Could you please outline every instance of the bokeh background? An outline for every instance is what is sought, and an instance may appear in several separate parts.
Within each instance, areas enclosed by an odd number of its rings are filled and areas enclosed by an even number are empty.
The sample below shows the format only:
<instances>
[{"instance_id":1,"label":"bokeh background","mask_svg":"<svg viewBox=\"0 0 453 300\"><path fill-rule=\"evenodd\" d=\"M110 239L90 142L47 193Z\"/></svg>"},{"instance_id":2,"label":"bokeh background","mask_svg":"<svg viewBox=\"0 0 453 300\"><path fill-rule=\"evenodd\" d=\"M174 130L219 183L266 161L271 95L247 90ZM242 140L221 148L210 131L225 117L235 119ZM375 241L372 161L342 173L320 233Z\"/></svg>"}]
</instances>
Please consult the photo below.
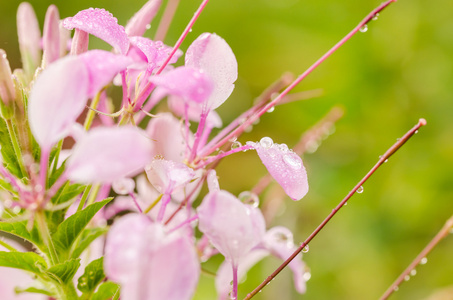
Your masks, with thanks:
<instances>
[{"instance_id":1,"label":"bokeh background","mask_svg":"<svg viewBox=\"0 0 453 300\"><path fill-rule=\"evenodd\" d=\"M339 105L346 113L336 125L335 132L314 152L303 157L309 176L310 193L298 203L286 198L271 226L282 224L293 230L296 242L303 241L365 174L390 145L416 123L421 116L429 123L381 168L363 187L365 192L356 195L312 242L303 259L311 269L312 278L307 282L307 293L301 296L294 292L291 273L287 269L254 299L377 299L443 225L453 212L453 2L449 0L399 0L383 12L377 21L371 23L367 32L358 34L299 85L296 91L323 89L323 95L314 99L278 106L275 111L263 116L252 132L239 138L242 143L269 135L276 142L294 145L303 133L333 107ZM183 45L183 51L201 32L214 32L226 39L235 53L239 64L239 77L235 92L219 110L225 124L244 111L263 90L285 72L301 73L356 25L380 1L330 0L318 1L294 0L212 1L208 5ZM402 285L391 299L427 299L439 291L453 286L453 235L441 242L428 258L428 264L417 267L417 275ZM251 188L266 171L254 152L250 151L224 160L218 169L221 187L237 194ZM90 7L103 7L113 13L123 25L145 1L132 0L124 1L99 0L57 1L40 0L31 2L42 25L47 6L53 2L59 7L62 18L74 15L77 11ZM0 47L6 50L13 68L20 67L15 20L15 15L19 0L2 0L0 8ZM181 2L165 42L170 45L175 42L201 1L186 0ZM251 271L239 290L242 297L261 282L280 262L269 257ZM194 299L215 299L214 279L204 276ZM159 15L146 35L152 37L158 23ZM92 38L92 47L109 48ZM215 271L213 262L205 267ZM271 197L268 189L262 198Z\"/></svg>"}]
</instances>

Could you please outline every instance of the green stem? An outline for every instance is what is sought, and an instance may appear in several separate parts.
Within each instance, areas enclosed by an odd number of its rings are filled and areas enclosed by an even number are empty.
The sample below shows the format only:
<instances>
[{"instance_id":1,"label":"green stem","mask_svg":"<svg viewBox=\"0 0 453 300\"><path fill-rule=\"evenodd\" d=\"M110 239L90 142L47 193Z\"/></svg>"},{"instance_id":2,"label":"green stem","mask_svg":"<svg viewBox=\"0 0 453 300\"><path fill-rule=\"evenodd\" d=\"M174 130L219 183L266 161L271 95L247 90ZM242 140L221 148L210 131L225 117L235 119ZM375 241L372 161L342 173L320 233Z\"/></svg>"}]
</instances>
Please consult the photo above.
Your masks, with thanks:
<instances>
[{"instance_id":1,"label":"green stem","mask_svg":"<svg viewBox=\"0 0 453 300\"><path fill-rule=\"evenodd\" d=\"M53 161L54 161L52 171L53 174L56 170L58 165L59 158L63 143L63 140L60 140L57 146L57 150Z\"/></svg>"},{"instance_id":2,"label":"green stem","mask_svg":"<svg viewBox=\"0 0 453 300\"><path fill-rule=\"evenodd\" d=\"M84 191L78 207L77 210L77 212L82 210L83 209L89 194L92 187L92 185L88 185L85 189Z\"/></svg>"},{"instance_id":3,"label":"green stem","mask_svg":"<svg viewBox=\"0 0 453 300\"><path fill-rule=\"evenodd\" d=\"M16 155L19 166L23 177L27 177L28 175L23 163L23 159L22 154L18 140L11 119L7 119L6 122L8 131L10 136L14 151Z\"/></svg>"},{"instance_id":4,"label":"green stem","mask_svg":"<svg viewBox=\"0 0 453 300\"><path fill-rule=\"evenodd\" d=\"M59 261L58 256L52 241L45 218L44 212L40 210L36 212L36 219L38 226L39 231L41 235L46 246L47 246L50 259L52 266L58 263L59 263Z\"/></svg>"},{"instance_id":5,"label":"green stem","mask_svg":"<svg viewBox=\"0 0 453 300\"><path fill-rule=\"evenodd\" d=\"M151 204L144 212L144 214L147 214L152 208L156 206L159 201L160 201L163 196L163 194L160 194L154 202L152 203Z\"/></svg>"},{"instance_id":6,"label":"green stem","mask_svg":"<svg viewBox=\"0 0 453 300\"><path fill-rule=\"evenodd\" d=\"M97 196L101 186L99 183L92 187L92 192L91 190L90 195L87 202L87 205L89 205L95 202Z\"/></svg>"},{"instance_id":7,"label":"green stem","mask_svg":"<svg viewBox=\"0 0 453 300\"><path fill-rule=\"evenodd\" d=\"M96 114L97 113L93 110L97 109L98 105L100 101L100 96L103 91L103 88L101 91L96 94L96 95L92 100L90 107L91 108L88 112L84 123L84 128L87 132L91 126L93 121Z\"/></svg>"}]
</instances>

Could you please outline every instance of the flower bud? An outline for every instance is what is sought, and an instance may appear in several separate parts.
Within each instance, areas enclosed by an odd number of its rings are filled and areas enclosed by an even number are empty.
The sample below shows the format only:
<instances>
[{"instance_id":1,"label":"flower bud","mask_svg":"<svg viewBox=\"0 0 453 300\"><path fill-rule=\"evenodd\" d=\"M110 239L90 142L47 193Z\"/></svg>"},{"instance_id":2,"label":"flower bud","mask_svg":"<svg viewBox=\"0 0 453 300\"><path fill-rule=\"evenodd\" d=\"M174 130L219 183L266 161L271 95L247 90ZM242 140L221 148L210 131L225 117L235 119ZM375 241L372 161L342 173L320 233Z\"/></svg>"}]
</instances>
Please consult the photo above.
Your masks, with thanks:
<instances>
[{"instance_id":1,"label":"flower bud","mask_svg":"<svg viewBox=\"0 0 453 300\"><path fill-rule=\"evenodd\" d=\"M11 117L13 112L13 102L15 98L16 93L9 63L7 59L6 54L4 50L0 49L0 96L1 110L2 116L6 119Z\"/></svg>"},{"instance_id":2,"label":"flower bud","mask_svg":"<svg viewBox=\"0 0 453 300\"><path fill-rule=\"evenodd\" d=\"M44 66L49 64L56 60L60 57L60 44L59 13L57 7L54 5L50 5L46 13L45 21L44 25L43 34L43 64Z\"/></svg>"},{"instance_id":3,"label":"flower bud","mask_svg":"<svg viewBox=\"0 0 453 300\"><path fill-rule=\"evenodd\" d=\"M32 79L36 68L40 65L41 57L41 51L40 47L41 33L39 28L39 24L34 11L30 3L24 2L19 5L17 16L17 23L19 43L24 70L28 80Z\"/></svg>"}]
</instances>

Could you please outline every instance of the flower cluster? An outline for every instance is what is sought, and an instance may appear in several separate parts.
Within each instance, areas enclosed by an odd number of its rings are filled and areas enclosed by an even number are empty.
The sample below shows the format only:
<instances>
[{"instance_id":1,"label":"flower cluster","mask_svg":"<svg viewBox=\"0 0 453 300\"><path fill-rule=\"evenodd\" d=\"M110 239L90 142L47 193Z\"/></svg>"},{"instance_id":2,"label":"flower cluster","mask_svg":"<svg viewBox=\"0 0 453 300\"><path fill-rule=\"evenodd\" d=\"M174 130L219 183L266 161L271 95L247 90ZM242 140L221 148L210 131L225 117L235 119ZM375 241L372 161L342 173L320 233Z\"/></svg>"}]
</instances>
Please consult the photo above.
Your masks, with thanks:
<instances>
[{"instance_id":1,"label":"flower cluster","mask_svg":"<svg viewBox=\"0 0 453 300\"><path fill-rule=\"evenodd\" d=\"M0 251L0 265L23 270L34 275L35 282L20 291L61 299L109 299L121 295L121 299L191 299L196 289L203 263L219 253L226 259L216 272L216 287L219 299L237 299L238 282L254 264L270 254L284 260L296 250L290 229L280 226L267 229L256 192L246 192L236 196L222 189L215 168L220 160L231 154L254 149L270 174L292 200L300 200L308 191L307 175L299 154L267 137L242 145L236 140L243 131L276 103L265 98L213 136L212 129L223 127L221 117L214 111L230 97L238 74L236 57L225 40L213 33L202 33L184 52L180 49L142 36L160 7L161 0L149 0L123 28L107 10L89 8L61 21L56 6L49 6L42 36L31 5L23 2L18 9L18 31L23 68L11 71L5 52L0 55L1 152L3 159L0 169L2 193L0 231L15 235L29 242L35 250L27 252L19 245L2 242L5 251ZM289 265L294 274L295 289L301 293L305 291L305 267L300 254ZM89 49L89 35L97 37L112 46L112 51ZM120 99L111 98L110 93L118 85L123 93ZM13 289L9 286L0 289L0 296L8 298ZM204 195L199 192L206 182L209 192ZM150 114L166 105L166 112ZM113 103L122 102L116 112ZM193 133L190 124L198 123Z\"/></svg>"}]
</instances>

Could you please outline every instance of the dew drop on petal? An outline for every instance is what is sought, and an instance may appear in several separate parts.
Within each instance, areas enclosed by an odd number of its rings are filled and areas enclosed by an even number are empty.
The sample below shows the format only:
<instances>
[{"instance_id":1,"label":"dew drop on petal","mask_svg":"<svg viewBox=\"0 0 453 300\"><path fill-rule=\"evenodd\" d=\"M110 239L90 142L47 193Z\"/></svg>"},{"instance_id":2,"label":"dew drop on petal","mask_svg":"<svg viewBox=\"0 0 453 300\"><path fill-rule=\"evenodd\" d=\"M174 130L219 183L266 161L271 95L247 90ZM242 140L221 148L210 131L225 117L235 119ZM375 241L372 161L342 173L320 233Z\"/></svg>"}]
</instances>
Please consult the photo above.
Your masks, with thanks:
<instances>
[{"instance_id":1,"label":"dew drop on petal","mask_svg":"<svg viewBox=\"0 0 453 300\"><path fill-rule=\"evenodd\" d=\"M245 192L241 192L238 196L238 199L244 203L250 205L255 208L259 206L259 199L257 195L256 194L249 191L243 191Z\"/></svg>"},{"instance_id":2,"label":"dew drop on petal","mask_svg":"<svg viewBox=\"0 0 453 300\"><path fill-rule=\"evenodd\" d=\"M361 186L357 189L357 193L363 193L364 188Z\"/></svg>"},{"instance_id":3,"label":"dew drop on petal","mask_svg":"<svg viewBox=\"0 0 453 300\"><path fill-rule=\"evenodd\" d=\"M284 162L290 167L295 170L297 170L301 168L302 166L302 161L300 157L297 154L293 153L288 153L283 156L283 158Z\"/></svg>"},{"instance_id":4,"label":"dew drop on petal","mask_svg":"<svg viewBox=\"0 0 453 300\"><path fill-rule=\"evenodd\" d=\"M280 150L283 152L288 152L289 150L288 146L285 144L283 143L279 145Z\"/></svg>"},{"instance_id":5,"label":"dew drop on petal","mask_svg":"<svg viewBox=\"0 0 453 300\"><path fill-rule=\"evenodd\" d=\"M302 250L303 253L308 253L309 251L309 245L306 245Z\"/></svg>"},{"instance_id":6,"label":"dew drop on petal","mask_svg":"<svg viewBox=\"0 0 453 300\"><path fill-rule=\"evenodd\" d=\"M420 264L423 265L427 263L428 259L425 257L421 259Z\"/></svg>"},{"instance_id":7,"label":"dew drop on petal","mask_svg":"<svg viewBox=\"0 0 453 300\"><path fill-rule=\"evenodd\" d=\"M242 145L240 142L236 141L232 143L231 148L232 150L236 149L243 146Z\"/></svg>"},{"instance_id":8,"label":"dew drop on petal","mask_svg":"<svg viewBox=\"0 0 453 300\"><path fill-rule=\"evenodd\" d=\"M261 147L262 147L266 149L268 149L272 147L273 145L273 140L269 137L264 137L260 140L259 144L260 142Z\"/></svg>"},{"instance_id":9,"label":"dew drop on petal","mask_svg":"<svg viewBox=\"0 0 453 300\"><path fill-rule=\"evenodd\" d=\"M368 31L368 27L366 24L362 26L359 30L360 32L364 33Z\"/></svg>"}]
</instances>

